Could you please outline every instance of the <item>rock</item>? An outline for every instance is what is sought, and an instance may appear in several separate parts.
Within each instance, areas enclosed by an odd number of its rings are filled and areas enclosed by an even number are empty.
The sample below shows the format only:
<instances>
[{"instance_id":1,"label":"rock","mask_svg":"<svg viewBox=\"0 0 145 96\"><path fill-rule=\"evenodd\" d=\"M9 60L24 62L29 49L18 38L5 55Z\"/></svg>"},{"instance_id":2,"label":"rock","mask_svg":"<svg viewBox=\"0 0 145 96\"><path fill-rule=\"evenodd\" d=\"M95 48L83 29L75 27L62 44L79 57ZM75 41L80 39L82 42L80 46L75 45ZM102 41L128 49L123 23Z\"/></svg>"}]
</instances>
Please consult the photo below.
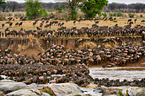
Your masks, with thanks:
<instances>
[{"instance_id":1,"label":"rock","mask_svg":"<svg viewBox=\"0 0 145 96\"><path fill-rule=\"evenodd\" d=\"M87 94L85 95L90 94L87 96L102 96L102 93L99 93L98 90L92 88L88 88L80 87L84 94Z\"/></svg>"},{"instance_id":2,"label":"rock","mask_svg":"<svg viewBox=\"0 0 145 96\"><path fill-rule=\"evenodd\" d=\"M52 83L56 83L56 80L51 80L48 82Z\"/></svg>"},{"instance_id":3,"label":"rock","mask_svg":"<svg viewBox=\"0 0 145 96\"><path fill-rule=\"evenodd\" d=\"M17 82L10 80L1 80L0 83L0 91L4 91L2 92L5 93L5 94L19 89L26 88L26 84L22 82Z\"/></svg>"},{"instance_id":4,"label":"rock","mask_svg":"<svg viewBox=\"0 0 145 96\"><path fill-rule=\"evenodd\" d=\"M85 87L87 88L97 88L97 85L92 83L90 83L90 84Z\"/></svg>"},{"instance_id":5,"label":"rock","mask_svg":"<svg viewBox=\"0 0 145 96\"><path fill-rule=\"evenodd\" d=\"M27 85L27 89L38 89L38 87L36 83L31 83L33 84Z\"/></svg>"},{"instance_id":6,"label":"rock","mask_svg":"<svg viewBox=\"0 0 145 96\"><path fill-rule=\"evenodd\" d=\"M34 93L35 93L40 96L50 96L50 95L44 92L40 92L40 90L34 89L30 90Z\"/></svg>"},{"instance_id":7,"label":"rock","mask_svg":"<svg viewBox=\"0 0 145 96\"><path fill-rule=\"evenodd\" d=\"M48 84L48 87L52 89L50 90L54 90L53 91L56 96L68 96L81 95L83 94L81 90L78 85L77 85L73 83L61 83L59 84Z\"/></svg>"},{"instance_id":8,"label":"rock","mask_svg":"<svg viewBox=\"0 0 145 96\"><path fill-rule=\"evenodd\" d=\"M145 88L135 87L131 87L129 88L123 89L123 92L122 90L123 95L126 95L128 90L128 94L131 96L145 96Z\"/></svg>"},{"instance_id":9,"label":"rock","mask_svg":"<svg viewBox=\"0 0 145 96\"><path fill-rule=\"evenodd\" d=\"M103 86L104 87L99 87L94 90L98 92L98 93L102 93L103 96L106 92L107 88Z\"/></svg>"},{"instance_id":10,"label":"rock","mask_svg":"<svg viewBox=\"0 0 145 96\"><path fill-rule=\"evenodd\" d=\"M7 96L39 96L41 95L37 94L36 93L31 91L27 89L21 89L7 94L5 95Z\"/></svg>"}]
</instances>

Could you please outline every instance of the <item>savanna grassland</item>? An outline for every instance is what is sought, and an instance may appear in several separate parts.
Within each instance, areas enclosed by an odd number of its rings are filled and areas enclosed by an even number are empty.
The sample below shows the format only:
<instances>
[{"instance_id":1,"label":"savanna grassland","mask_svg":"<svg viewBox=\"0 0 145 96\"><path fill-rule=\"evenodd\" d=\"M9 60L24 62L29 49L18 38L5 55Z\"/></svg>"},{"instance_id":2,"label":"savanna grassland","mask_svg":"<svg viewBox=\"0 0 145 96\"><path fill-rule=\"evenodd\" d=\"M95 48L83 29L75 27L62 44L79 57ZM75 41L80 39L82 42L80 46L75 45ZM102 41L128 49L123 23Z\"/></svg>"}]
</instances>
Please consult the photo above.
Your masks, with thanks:
<instances>
[{"instance_id":1,"label":"savanna grassland","mask_svg":"<svg viewBox=\"0 0 145 96\"><path fill-rule=\"evenodd\" d=\"M139 13L135 13L135 18L123 17L113 17L116 18L116 22L115 22L108 20L104 21L103 18L104 17L100 17L103 19L101 20L97 20L98 21L99 21L98 25L101 26L106 26L110 27L116 25L114 24L119 24L117 25L123 27L128 24L127 20L130 19L132 19L133 22L136 18L137 19L136 23L133 23L132 26L133 27L137 25L141 25L144 26L145 24L144 22L140 22L145 19L145 13ZM4 31L5 28L9 28L10 30L20 30L22 28L26 30L36 30L36 27L40 25L41 21L38 21L36 25L34 27L33 24L34 20L29 20L23 21L22 27L21 25L20 28L17 24L16 26L15 23L22 21L18 18L16 18L18 19L14 18L14 21L9 21L13 23L13 24L10 28L9 25L9 23L6 23L7 21L8 20L0 21L0 25L5 24L4 28L0 27L0 31ZM63 22L64 22L64 25L63 26L68 28L77 27L78 29L82 27L90 27L88 28L92 27L92 25L93 23L94 25L96 20L88 20L83 21L79 22L77 20L75 24L74 25L73 21L69 21L67 22L64 20L58 20L56 21ZM4 12L2 13L6 18L10 17L14 17L14 15L17 14L21 14L25 15L25 12ZM43 25L42 30L58 30L56 29L60 27L56 25L52 25L51 27L45 28ZM142 18L138 17L142 14L143 16ZM54 21L53 19L50 19L49 22ZM11 16L7 16L10 14L11 14ZM127 16L127 13L123 13L126 14ZM44 25L46 24L45 22Z\"/></svg>"}]
</instances>

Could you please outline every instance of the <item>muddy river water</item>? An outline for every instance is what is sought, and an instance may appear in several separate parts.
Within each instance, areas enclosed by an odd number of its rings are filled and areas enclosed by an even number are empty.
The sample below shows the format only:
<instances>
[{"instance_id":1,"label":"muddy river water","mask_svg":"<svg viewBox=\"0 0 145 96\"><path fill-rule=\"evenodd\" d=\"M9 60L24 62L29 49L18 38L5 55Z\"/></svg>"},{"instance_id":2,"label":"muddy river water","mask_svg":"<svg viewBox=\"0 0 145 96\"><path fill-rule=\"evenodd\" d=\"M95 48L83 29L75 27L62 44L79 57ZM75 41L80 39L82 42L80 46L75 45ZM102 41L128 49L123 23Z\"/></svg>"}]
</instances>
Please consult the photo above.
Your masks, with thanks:
<instances>
[{"instance_id":1,"label":"muddy river water","mask_svg":"<svg viewBox=\"0 0 145 96\"><path fill-rule=\"evenodd\" d=\"M109 68L105 68L97 67L95 68L90 68L90 75L94 78L98 78L100 79L105 78L109 78L111 80L120 79L121 82L123 80L126 79L130 81L135 80L133 79L138 79L140 80L141 78L145 78L145 67L121 67Z\"/></svg>"}]
</instances>

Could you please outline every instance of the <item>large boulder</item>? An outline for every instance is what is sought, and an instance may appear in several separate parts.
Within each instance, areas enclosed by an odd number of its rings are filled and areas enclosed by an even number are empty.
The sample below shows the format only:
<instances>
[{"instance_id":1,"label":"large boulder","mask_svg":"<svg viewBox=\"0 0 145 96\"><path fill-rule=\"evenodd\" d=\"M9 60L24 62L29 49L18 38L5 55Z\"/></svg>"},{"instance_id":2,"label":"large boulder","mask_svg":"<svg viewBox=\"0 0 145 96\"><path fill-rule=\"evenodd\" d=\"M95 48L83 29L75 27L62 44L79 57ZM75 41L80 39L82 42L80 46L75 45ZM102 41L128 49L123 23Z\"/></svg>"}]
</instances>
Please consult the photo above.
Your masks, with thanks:
<instances>
[{"instance_id":1,"label":"large boulder","mask_svg":"<svg viewBox=\"0 0 145 96\"><path fill-rule=\"evenodd\" d=\"M26 88L26 84L22 82L17 82L10 80L1 80L0 83L0 91L4 91L2 92L5 93L5 94L19 89Z\"/></svg>"},{"instance_id":2,"label":"large boulder","mask_svg":"<svg viewBox=\"0 0 145 96\"><path fill-rule=\"evenodd\" d=\"M79 86L73 83L61 83L57 84L48 84L48 86L46 87L48 87L53 91L56 96L70 96L79 95L83 96L83 93L79 87Z\"/></svg>"},{"instance_id":3,"label":"large boulder","mask_svg":"<svg viewBox=\"0 0 145 96\"><path fill-rule=\"evenodd\" d=\"M52 96L44 92L40 92L40 90L34 89L21 89L7 94L5 95L7 96Z\"/></svg>"},{"instance_id":4,"label":"large boulder","mask_svg":"<svg viewBox=\"0 0 145 96\"><path fill-rule=\"evenodd\" d=\"M40 96L40 95L36 93L31 91L32 90L26 89L21 89L7 94L5 95L7 96Z\"/></svg>"},{"instance_id":5,"label":"large boulder","mask_svg":"<svg viewBox=\"0 0 145 96\"><path fill-rule=\"evenodd\" d=\"M129 94L129 96L145 96L145 88L135 87L130 87L128 88L124 88L122 91L123 95Z\"/></svg>"}]
</instances>

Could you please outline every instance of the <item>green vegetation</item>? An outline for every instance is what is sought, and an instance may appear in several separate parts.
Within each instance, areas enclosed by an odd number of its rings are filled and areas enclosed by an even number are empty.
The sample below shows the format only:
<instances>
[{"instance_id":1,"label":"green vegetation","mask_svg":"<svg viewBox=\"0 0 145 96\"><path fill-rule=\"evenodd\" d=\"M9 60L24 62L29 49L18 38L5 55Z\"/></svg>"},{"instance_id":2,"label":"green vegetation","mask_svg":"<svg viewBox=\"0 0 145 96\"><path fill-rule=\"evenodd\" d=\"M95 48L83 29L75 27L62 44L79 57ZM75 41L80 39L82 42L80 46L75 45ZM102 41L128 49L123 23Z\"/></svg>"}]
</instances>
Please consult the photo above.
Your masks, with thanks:
<instances>
[{"instance_id":1,"label":"green vegetation","mask_svg":"<svg viewBox=\"0 0 145 96\"><path fill-rule=\"evenodd\" d=\"M102 13L103 17L106 18L107 16L107 14L106 13Z\"/></svg>"},{"instance_id":2,"label":"green vegetation","mask_svg":"<svg viewBox=\"0 0 145 96\"><path fill-rule=\"evenodd\" d=\"M120 12L117 12L117 17L123 16L124 15Z\"/></svg>"},{"instance_id":3,"label":"green vegetation","mask_svg":"<svg viewBox=\"0 0 145 96\"><path fill-rule=\"evenodd\" d=\"M113 22L117 22L117 20L113 20Z\"/></svg>"},{"instance_id":4,"label":"green vegetation","mask_svg":"<svg viewBox=\"0 0 145 96\"><path fill-rule=\"evenodd\" d=\"M134 18L134 14L128 13L130 14L128 14L130 18Z\"/></svg>"},{"instance_id":5,"label":"green vegetation","mask_svg":"<svg viewBox=\"0 0 145 96\"><path fill-rule=\"evenodd\" d=\"M113 16L113 13L109 13L109 16Z\"/></svg>"},{"instance_id":6,"label":"green vegetation","mask_svg":"<svg viewBox=\"0 0 145 96\"><path fill-rule=\"evenodd\" d=\"M58 11L58 13L62 13L62 8L58 7L57 6L56 11Z\"/></svg>"},{"instance_id":7,"label":"green vegetation","mask_svg":"<svg viewBox=\"0 0 145 96\"><path fill-rule=\"evenodd\" d=\"M40 0L25 0L26 2L25 3L25 7L26 15L28 18L29 19L33 19L38 18L42 16L48 16L48 15L45 9L42 9L40 5L42 4L38 1Z\"/></svg>"},{"instance_id":8,"label":"green vegetation","mask_svg":"<svg viewBox=\"0 0 145 96\"><path fill-rule=\"evenodd\" d=\"M101 12L103 9L106 4L107 6L108 1L106 0L89 0L84 2L82 3L84 4L80 4L79 7L81 10L81 11L85 13L85 17L93 18L97 15L95 14L101 14Z\"/></svg>"},{"instance_id":9,"label":"green vegetation","mask_svg":"<svg viewBox=\"0 0 145 96\"><path fill-rule=\"evenodd\" d=\"M0 7L1 5L2 4L6 4L5 0L0 0Z\"/></svg>"},{"instance_id":10,"label":"green vegetation","mask_svg":"<svg viewBox=\"0 0 145 96\"><path fill-rule=\"evenodd\" d=\"M52 96L53 95L54 96L52 93L47 90L44 90L44 92L45 92Z\"/></svg>"},{"instance_id":11,"label":"green vegetation","mask_svg":"<svg viewBox=\"0 0 145 96\"><path fill-rule=\"evenodd\" d=\"M80 95L73 95L76 96L82 96Z\"/></svg>"},{"instance_id":12,"label":"green vegetation","mask_svg":"<svg viewBox=\"0 0 145 96\"><path fill-rule=\"evenodd\" d=\"M142 18L143 16L141 13L140 17Z\"/></svg>"},{"instance_id":13,"label":"green vegetation","mask_svg":"<svg viewBox=\"0 0 145 96\"><path fill-rule=\"evenodd\" d=\"M118 95L120 96L124 96L122 92L122 89L119 89Z\"/></svg>"},{"instance_id":14,"label":"green vegetation","mask_svg":"<svg viewBox=\"0 0 145 96\"><path fill-rule=\"evenodd\" d=\"M66 5L69 7L70 11L70 17L72 20L76 20L77 18L77 11L76 10L79 4L80 3L86 1L84 0L63 0L61 1L65 1Z\"/></svg>"}]
</instances>

